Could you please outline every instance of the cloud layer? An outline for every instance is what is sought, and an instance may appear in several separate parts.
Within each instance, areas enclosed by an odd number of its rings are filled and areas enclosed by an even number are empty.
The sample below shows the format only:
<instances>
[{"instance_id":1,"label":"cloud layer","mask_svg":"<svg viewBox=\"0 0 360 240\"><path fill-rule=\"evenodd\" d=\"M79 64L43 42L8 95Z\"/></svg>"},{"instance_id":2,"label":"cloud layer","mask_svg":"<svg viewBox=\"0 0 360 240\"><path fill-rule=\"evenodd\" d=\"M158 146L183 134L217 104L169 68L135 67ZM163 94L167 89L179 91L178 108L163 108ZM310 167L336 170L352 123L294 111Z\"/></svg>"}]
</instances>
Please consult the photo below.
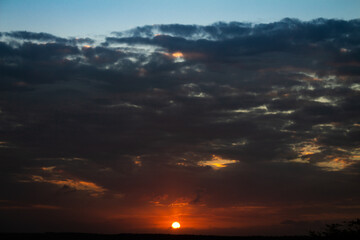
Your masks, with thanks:
<instances>
[{"instance_id":1,"label":"cloud layer","mask_svg":"<svg viewBox=\"0 0 360 240\"><path fill-rule=\"evenodd\" d=\"M173 218L181 221L185 233L246 234L257 233L272 234L301 233L322 222L359 216L360 122L360 20L349 21L321 19L305 22L294 19L284 19L270 24L226 23L219 22L209 26L187 25L159 25L139 27L125 32L116 32L102 39L79 38L65 39L45 33L19 32L0 33L0 158L1 185L0 205L2 229L50 231L87 230L113 232L125 231L144 232L150 231L165 232ZM54 219L43 228L36 227L47 221L45 210ZM70 213L74 216L69 223L65 223ZM25 206L26 210L10 206Z\"/></svg>"}]
</instances>

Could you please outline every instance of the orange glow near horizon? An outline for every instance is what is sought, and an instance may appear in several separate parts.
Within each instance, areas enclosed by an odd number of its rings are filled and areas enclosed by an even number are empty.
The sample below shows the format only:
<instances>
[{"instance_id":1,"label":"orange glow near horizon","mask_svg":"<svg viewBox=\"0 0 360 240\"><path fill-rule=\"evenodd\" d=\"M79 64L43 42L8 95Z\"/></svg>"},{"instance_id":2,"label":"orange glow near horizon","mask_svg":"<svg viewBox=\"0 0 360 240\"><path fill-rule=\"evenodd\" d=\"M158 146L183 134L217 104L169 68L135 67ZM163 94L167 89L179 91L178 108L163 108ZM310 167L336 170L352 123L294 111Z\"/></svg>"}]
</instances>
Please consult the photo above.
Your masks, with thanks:
<instances>
[{"instance_id":1,"label":"orange glow near horizon","mask_svg":"<svg viewBox=\"0 0 360 240\"><path fill-rule=\"evenodd\" d=\"M180 227L180 223L178 222L173 222L172 224L172 228L175 229L179 229Z\"/></svg>"}]
</instances>

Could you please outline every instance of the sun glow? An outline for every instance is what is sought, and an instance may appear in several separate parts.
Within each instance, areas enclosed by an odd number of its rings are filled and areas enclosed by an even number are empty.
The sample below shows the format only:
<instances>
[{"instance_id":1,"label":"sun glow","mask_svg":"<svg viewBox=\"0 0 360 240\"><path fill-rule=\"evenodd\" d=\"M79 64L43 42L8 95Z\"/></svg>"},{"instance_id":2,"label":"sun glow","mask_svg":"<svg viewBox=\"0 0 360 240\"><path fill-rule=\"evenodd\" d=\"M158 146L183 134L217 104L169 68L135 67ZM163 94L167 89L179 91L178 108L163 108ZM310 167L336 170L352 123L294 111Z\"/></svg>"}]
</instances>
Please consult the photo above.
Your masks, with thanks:
<instances>
[{"instance_id":1,"label":"sun glow","mask_svg":"<svg viewBox=\"0 0 360 240\"><path fill-rule=\"evenodd\" d=\"M173 222L172 224L172 228L175 229L179 229L180 227L180 223L178 222Z\"/></svg>"}]
</instances>

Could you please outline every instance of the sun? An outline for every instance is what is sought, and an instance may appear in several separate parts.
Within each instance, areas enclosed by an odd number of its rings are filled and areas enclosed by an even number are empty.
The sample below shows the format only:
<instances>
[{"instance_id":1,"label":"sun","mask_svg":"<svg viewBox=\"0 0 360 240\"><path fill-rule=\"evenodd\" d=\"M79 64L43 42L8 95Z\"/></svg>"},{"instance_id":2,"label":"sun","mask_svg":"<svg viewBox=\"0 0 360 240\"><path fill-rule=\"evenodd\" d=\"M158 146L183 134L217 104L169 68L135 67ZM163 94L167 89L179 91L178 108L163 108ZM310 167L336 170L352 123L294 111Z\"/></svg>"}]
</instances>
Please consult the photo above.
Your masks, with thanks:
<instances>
[{"instance_id":1,"label":"sun","mask_svg":"<svg viewBox=\"0 0 360 240\"><path fill-rule=\"evenodd\" d=\"M175 229L179 229L180 227L180 223L178 222L173 222L172 224L172 228Z\"/></svg>"}]
</instances>

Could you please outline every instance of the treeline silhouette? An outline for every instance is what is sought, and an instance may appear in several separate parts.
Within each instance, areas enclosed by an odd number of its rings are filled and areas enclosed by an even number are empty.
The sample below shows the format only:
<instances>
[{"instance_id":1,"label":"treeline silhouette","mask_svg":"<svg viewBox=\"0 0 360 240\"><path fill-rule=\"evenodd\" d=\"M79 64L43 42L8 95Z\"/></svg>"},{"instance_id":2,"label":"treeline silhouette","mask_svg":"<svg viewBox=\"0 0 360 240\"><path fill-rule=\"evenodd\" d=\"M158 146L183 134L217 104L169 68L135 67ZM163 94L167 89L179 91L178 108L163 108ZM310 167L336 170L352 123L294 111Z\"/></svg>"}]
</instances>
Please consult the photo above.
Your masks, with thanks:
<instances>
[{"instance_id":1,"label":"treeline silhouette","mask_svg":"<svg viewBox=\"0 0 360 240\"><path fill-rule=\"evenodd\" d=\"M314 238L325 239L356 239L360 240L360 219L355 219L357 220L345 221L341 223L330 224L326 225L326 227L324 231L317 232L313 231L310 232L310 237Z\"/></svg>"}]
</instances>

